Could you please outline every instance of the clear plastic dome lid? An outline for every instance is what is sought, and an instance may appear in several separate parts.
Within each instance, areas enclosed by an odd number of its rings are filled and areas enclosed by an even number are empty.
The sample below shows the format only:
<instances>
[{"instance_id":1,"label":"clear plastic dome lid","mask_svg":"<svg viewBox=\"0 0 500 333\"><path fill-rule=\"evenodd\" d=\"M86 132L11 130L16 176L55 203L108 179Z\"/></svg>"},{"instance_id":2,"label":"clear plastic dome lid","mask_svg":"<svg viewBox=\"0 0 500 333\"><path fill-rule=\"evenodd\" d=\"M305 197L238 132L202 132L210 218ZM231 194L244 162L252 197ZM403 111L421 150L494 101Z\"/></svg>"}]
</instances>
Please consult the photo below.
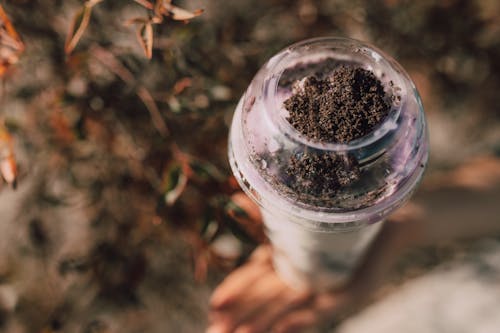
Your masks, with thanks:
<instances>
[{"instance_id":1,"label":"clear plastic dome lid","mask_svg":"<svg viewBox=\"0 0 500 333\"><path fill-rule=\"evenodd\" d=\"M428 154L427 134L423 110L417 90L405 71L392 59L373 46L350 39L336 38L321 38L306 41L293 45L271 58L256 75L242 99L233 119L230 138L230 161L236 176L245 190L263 207L272 210L291 210L302 216L321 221L346 221L352 218L354 212L362 214L369 220L374 213L379 218L387 214L403 201L415 187L423 172ZM326 115L326 125L312 119L305 131L296 124L318 115L300 114L296 120L290 112L313 103L337 103L329 94L336 91L343 94L345 89L348 94L368 94L379 89L383 98L378 104L387 106L383 117L377 118L366 133L356 136L349 132L340 138L341 127L337 122L348 129L368 122L362 114L356 114L351 104L343 105L344 119L329 121L330 114ZM335 74L350 67L352 73L365 74L377 81L377 86L354 92L350 86L345 87L339 86ZM309 101L300 96L312 83L317 85L312 88L328 86L325 94L309 95ZM363 109L369 109L361 95L360 100Z\"/></svg>"}]
</instances>

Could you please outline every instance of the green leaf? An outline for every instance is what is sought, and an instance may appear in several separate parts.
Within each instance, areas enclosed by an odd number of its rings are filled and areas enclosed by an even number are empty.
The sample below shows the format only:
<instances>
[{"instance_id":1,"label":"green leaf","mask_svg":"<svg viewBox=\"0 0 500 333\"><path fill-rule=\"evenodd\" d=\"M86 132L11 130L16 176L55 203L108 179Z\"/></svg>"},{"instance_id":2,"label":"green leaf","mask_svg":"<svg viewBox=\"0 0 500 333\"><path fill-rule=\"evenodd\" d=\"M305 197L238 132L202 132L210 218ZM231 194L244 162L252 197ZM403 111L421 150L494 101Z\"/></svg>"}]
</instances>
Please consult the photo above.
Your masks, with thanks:
<instances>
[{"instance_id":1,"label":"green leaf","mask_svg":"<svg viewBox=\"0 0 500 333\"><path fill-rule=\"evenodd\" d=\"M196 176L202 180L206 180L213 179L220 182L225 180L225 176L212 164L208 162L193 159L189 163L190 167Z\"/></svg>"},{"instance_id":2,"label":"green leaf","mask_svg":"<svg viewBox=\"0 0 500 333\"><path fill-rule=\"evenodd\" d=\"M165 202L168 206L172 206L178 199L186 188L188 179L186 175L182 172L182 167L176 163L173 163L167 170L164 177L164 198Z\"/></svg>"}]
</instances>

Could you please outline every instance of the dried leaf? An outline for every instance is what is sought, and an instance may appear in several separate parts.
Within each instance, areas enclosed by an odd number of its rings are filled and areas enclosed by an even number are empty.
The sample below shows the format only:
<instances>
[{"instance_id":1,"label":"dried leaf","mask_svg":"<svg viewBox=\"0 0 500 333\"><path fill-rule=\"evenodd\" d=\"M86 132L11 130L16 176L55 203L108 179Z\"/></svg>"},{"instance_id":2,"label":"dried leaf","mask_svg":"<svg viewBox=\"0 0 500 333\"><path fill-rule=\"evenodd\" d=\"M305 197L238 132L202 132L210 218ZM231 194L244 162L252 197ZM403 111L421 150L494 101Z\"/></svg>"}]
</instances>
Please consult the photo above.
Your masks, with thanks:
<instances>
[{"instance_id":1,"label":"dried leaf","mask_svg":"<svg viewBox=\"0 0 500 333\"><path fill-rule=\"evenodd\" d=\"M83 34L88 26L90 19L92 8L92 6L84 5L81 10L80 10L75 14L65 43L65 53L70 54L74 49L83 35Z\"/></svg>"},{"instance_id":2,"label":"dried leaf","mask_svg":"<svg viewBox=\"0 0 500 333\"><path fill-rule=\"evenodd\" d=\"M137 31L137 38L147 58L150 59L152 58L153 38L153 31L152 24L150 21L139 26L138 30Z\"/></svg>"},{"instance_id":3,"label":"dried leaf","mask_svg":"<svg viewBox=\"0 0 500 333\"><path fill-rule=\"evenodd\" d=\"M149 91L144 87L139 87L136 92L138 96L146 107L151 116L152 121L154 126L157 130L163 137L167 137L170 132L165 121L164 120L156 103L153 97Z\"/></svg>"},{"instance_id":4,"label":"dried leaf","mask_svg":"<svg viewBox=\"0 0 500 333\"><path fill-rule=\"evenodd\" d=\"M145 0L134 0L135 2L148 9L152 9L154 8L153 4L149 1Z\"/></svg>"},{"instance_id":5,"label":"dried leaf","mask_svg":"<svg viewBox=\"0 0 500 333\"><path fill-rule=\"evenodd\" d=\"M228 225L235 235L241 239L246 240L245 237L241 237L242 232L251 239L258 242L264 242L266 238L264 232L262 221L258 207L242 192L238 192L232 196L230 200L227 203L225 207L226 214L228 218L225 222L229 222Z\"/></svg>"},{"instance_id":6,"label":"dried leaf","mask_svg":"<svg viewBox=\"0 0 500 333\"><path fill-rule=\"evenodd\" d=\"M196 17L202 14L203 13L203 9L198 9L193 11L189 11L179 7L171 4L171 1L169 1L163 0L162 5L163 8L162 13L167 16L171 17L172 19L182 21L186 21Z\"/></svg>"},{"instance_id":7,"label":"dried leaf","mask_svg":"<svg viewBox=\"0 0 500 333\"><path fill-rule=\"evenodd\" d=\"M154 16L150 19L150 22L153 24L159 24L163 22L163 16L161 15L156 15Z\"/></svg>"},{"instance_id":8,"label":"dried leaf","mask_svg":"<svg viewBox=\"0 0 500 333\"><path fill-rule=\"evenodd\" d=\"M135 85L135 80L134 76L120 61L113 53L96 45L91 48L91 54L92 54L113 73L122 79L126 83L131 86ZM153 124L158 131L163 137L167 137L169 134L169 130L166 123L163 119L154 99L149 91L145 87L141 87L136 88L136 93L146 107L151 116Z\"/></svg>"},{"instance_id":9,"label":"dried leaf","mask_svg":"<svg viewBox=\"0 0 500 333\"><path fill-rule=\"evenodd\" d=\"M209 243L215 238L218 233L220 229L220 225L214 215L213 211L209 207L206 211L200 220L199 235L205 240Z\"/></svg>"},{"instance_id":10,"label":"dried leaf","mask_svg":"<svg viewBox=\"0 0 500 333\"><path fill-rule=\"evenodd\" d=\"M135 77L122 63L114 54L114 53L108 50L97 45L93 45L90 50L90 54L91 54L110 71L124 81L128 85L133 86L135 83Z\"/></svg>"},{"instance_id":11,"label":"dried leaf","mask_svg":"<svg viewBox=\"0 0 500 333\"><path fill-rule=\"evenodd\" d=\"M177 95L183 92L184 90L192 85L192 79L188 77L184 77L176 82L174 85L173 90L174 95Z\"/></svg>"},{"instance_id":12,"label":"dried leaf","mask_svg":"<svg viewBox=\"0 0 500 333\"><path fill-rule=\"evenodd\" d=\"M148 20L150 19L143 17L134 17L136 18L129 19L124 22L125 27L126 26L130 26L136 24L144 25L145 24L150 21Z\"/></svg>"},{"instance_id":13,"label":"dried leaf","mask_svg":"<svg viewBox=\"0 0 500 333\"><path fill-rule=\"evenodd\" d=\"M2 76L12 64L16 63L24 50L24 45L22 41L13 26L2 6L0 4L0 76Z\"/></svg>"},{"instance_id":14,"label":"dried leaf","mask_svg":"<svg viewBox=\"0 0 500 333\"><path fill-rule=\"evenodd\" d=\"M6 182L14 188L16 188L17 184L17 177L18 175L16 161L13 155L3 158L0 162L0 170L2 177L4 180Z\"/></svg>"},{"instance_id":15,"label":"dried leaf","mask_svg":"<svg viewBox=\"0 0 500 333\"><path fill-rule=\"evenodd\" d=\"M225 175L219 170L218 170L216 166L208 162L196 159L192 159L189 163L190 168L195 176L199 179L205 181L211 179L221 182L225 180Z\"/></svg>"},{"instance_id":16,"label":"dried leaf","mask_svg":"<svg viewBox=\"0 0 500 333\"><path fill-rule=\"evenodd\" d=\"M224 215L223 218L224 225L229 229L231 233L241 241L245 243L255 243L255 239L247 233L247 232L236 219L228 215Z\"/></svg>"},{"instance_id":17,"label":"dried leaf","mask_svg":"<svg viewBox=\"0 0 500 333\"><path fill-rule=\"evenodd\" d=\"M198 251L198 253L194 255L193 254L194 264L194 278L196 282L201 283L205 282L207 277L208 269L208 254L204 251Z\"/></svg>"},{"instance_id":18,"label":"dried leaf","mask_svg":"<svg viewBox=\"0 0 500 333\"><path fill-rule=\"evenodd\" d=\"M0 173L5 182L12 186L14 189L16 186L18 173L17 168L14 152L13 145L13 141L12 137L5 127L0 124Z\"/></svg>"},{"instance_id":19,"label":"dried leaf","mask_svg":"<svg viewBox=\"0 0 500 333\"><path fill-rule=\"evenodd\" d=\"M50 120L49 124L53 131L53 135L56 141L60 144L64 146L68 146L72 144L75 140L76 136L72 128L68 119L64 113L60 109L55 109L50 116Z\"/></svg>"},{"instance_id":20,"label":"dried leaf","mask_svg":"<svg viewBox=\"0 0 500 333\"><path fill-rule=\"evenodd\" d=\"M85 4L86 6L91 7L92 7L101 2L105 0L87 0Z\"/></svg>"},{"instance_id":21,"label":"dried leaf","mask_svg":"<svg viewBox=\"0 0 500 333\"><path fill-rule=\"evenodd\" d=\"M154 13L154 17L158 18L161 22L162 18L163 4L163 0L156 0L153 11Z\"/></svg>"},{"instance_id":22,"label":"dried leaf","mask_svg":"<svg viewBox=\"0 0 500 333\"><path fill-rule=\"evenodd\" d=\"M164 179L164 197L165 201L168 206L172 206L177 200L186 188L188 178L183 171L181 165L174 163L168 168L165 174Z\"/></svg>"},{"instance_id":23,"label":"dried leaf","mask_svg":"<svg viewBox=\"0 0 500 333\"><path fill-rule=\"evenodd\" d=\"M203 9L198 9L192 12L186 10L175 6L173 6L170 10L172 17L175 20L185 21L201 15L204 11Z\"/></svg>"}]
</instances>

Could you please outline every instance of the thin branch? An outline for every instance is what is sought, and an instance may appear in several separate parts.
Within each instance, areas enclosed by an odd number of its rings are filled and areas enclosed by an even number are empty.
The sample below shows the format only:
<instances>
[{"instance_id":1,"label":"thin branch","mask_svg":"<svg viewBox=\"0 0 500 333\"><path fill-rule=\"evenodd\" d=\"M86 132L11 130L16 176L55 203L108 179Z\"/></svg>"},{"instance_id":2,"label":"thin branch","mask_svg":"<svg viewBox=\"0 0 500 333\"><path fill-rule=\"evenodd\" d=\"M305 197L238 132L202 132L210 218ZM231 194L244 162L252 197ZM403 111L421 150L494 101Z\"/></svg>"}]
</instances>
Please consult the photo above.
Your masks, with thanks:
<instances>
[{"instance_id":1,"label":"thin branch","mask_svg":"<svg viewBox=\"0 0 500 333\"><path fill-rule=\"evenodd\" d=\"M153 9L154 7L154 5L148 1L146 0L134 0L135 2L148 9Z\"/></svg>"},{"instance_id":2,"label":"thin branch","mask_svg":"<svg viewBox=\"0 0 500 333\"><path fill-rule=\"evenodd\" d=\"M70 54L74 49L83 35L88 26L90 19L92 8L92 6L84 5L80 11L75 14L72 24L65 43L65 53Z\"/></svg>"},{"instance_id":3,"label":"thin branch","mask_svg":"<svg viewBox=\"0 0 500 333\"><path fill-rule=\"evenodd\" d=\"M152 119L153 124L160 134L165 137L169 135L169 131L167 125L162 117L157 105L149 91L145 87L142 86L138 87L136 92L138 96L142 101L148 110Z\"/></svg>"},{"instance_id":4,"label":"thin branch","mask_svg":"<svg viewBox=\"0 0 500 333\"><path fill-rule=\"evenodd\" d=\"M96 59L108 68L113 73L125 82L128 86L134 86L136 82L134 75L119 61L113 53L97 45L93 45L90 50L90 53L94 55ZM161 136L165 137L169 136L170 132L166 124L154 99L149 91L144 86L138 86L136 89L136 93L146 107L150 114L153 125L160 134Z\"/></svg>"}]
</instances>

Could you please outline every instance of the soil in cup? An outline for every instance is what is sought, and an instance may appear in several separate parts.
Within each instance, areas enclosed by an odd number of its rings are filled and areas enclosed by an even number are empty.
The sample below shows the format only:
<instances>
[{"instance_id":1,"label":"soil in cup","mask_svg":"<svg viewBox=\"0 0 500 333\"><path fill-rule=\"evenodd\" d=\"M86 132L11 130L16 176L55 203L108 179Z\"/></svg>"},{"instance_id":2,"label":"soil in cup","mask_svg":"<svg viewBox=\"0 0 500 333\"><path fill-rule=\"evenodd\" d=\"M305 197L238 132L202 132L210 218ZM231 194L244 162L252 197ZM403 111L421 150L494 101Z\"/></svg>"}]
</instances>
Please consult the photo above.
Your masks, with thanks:
<instances>
[{"instance_id":1,"label":"soil in cup","mask_svg":"<svg viewBox=\"0 0 500 333\"><path fill-rule=\"evenodd\" d=\"M381 82L373 73L365 69L358 67L342 65L333 71L331 75L323 79L313 76L309 76L295 83L293 95L284 102L284 106L289 113L287 120L294 128L309 140L327 143L348 143L368 134L388 116L391 107Z\"/></svg>"},{"instance_id":2,"label":"soil in cup","mask_svg":"<svg viewBox=\"0 0 500 333\"><path fill-rule=\"evenodd\" d=\"M280 80L280 88L293 90L291 96L284 101L283 105L289 115L285 118L300 135L313 142L345 144L370 134L384 121L391 111L393 97L385 91L382 83L372 72L355 64L329 58L313 63L300 63L284 71ZM369 206L382 197L386 189L385 184L372 191L363 191L363 179L370 173L369 178L378 177L384 184L384 175L378 170L365 171L354 156L346 152L325 151L309 147L305 150L294 152L278 151L272 156L258 156L262 160L282 166L280 171L273 181L278 190L288 196L293 200L316 206L342 208L346 207L355 208ZM359 188L357 197L342 194L344 187ZM353 201L357 202L355 207L351 206ZM288 163L278 163L284 159Z\"/></svg>"},{"instance_id":3,"label":"soil in cup","mask_svg":"<svg viewBox=\"0 0 500 333\"><path fill-rule=\"evenodd\" d=\"M287 119L292 126L309 140L325 143L348 143L368 134L388 116L391 107L381 82L373 73L360 67L341 65L324 78L314 75L308 76L294 83L292 96L285 101L284 105L289 114ZM327 199L334 196L341 187L350 185L360 179L360 169L355 158L347 154L315 151L292 155L286 170L289 179L288 183L291 188L305 198L311 196L316 198ZM326 61L327 71L331 67L331 63Z\"/></svg>"}]
</instances>

